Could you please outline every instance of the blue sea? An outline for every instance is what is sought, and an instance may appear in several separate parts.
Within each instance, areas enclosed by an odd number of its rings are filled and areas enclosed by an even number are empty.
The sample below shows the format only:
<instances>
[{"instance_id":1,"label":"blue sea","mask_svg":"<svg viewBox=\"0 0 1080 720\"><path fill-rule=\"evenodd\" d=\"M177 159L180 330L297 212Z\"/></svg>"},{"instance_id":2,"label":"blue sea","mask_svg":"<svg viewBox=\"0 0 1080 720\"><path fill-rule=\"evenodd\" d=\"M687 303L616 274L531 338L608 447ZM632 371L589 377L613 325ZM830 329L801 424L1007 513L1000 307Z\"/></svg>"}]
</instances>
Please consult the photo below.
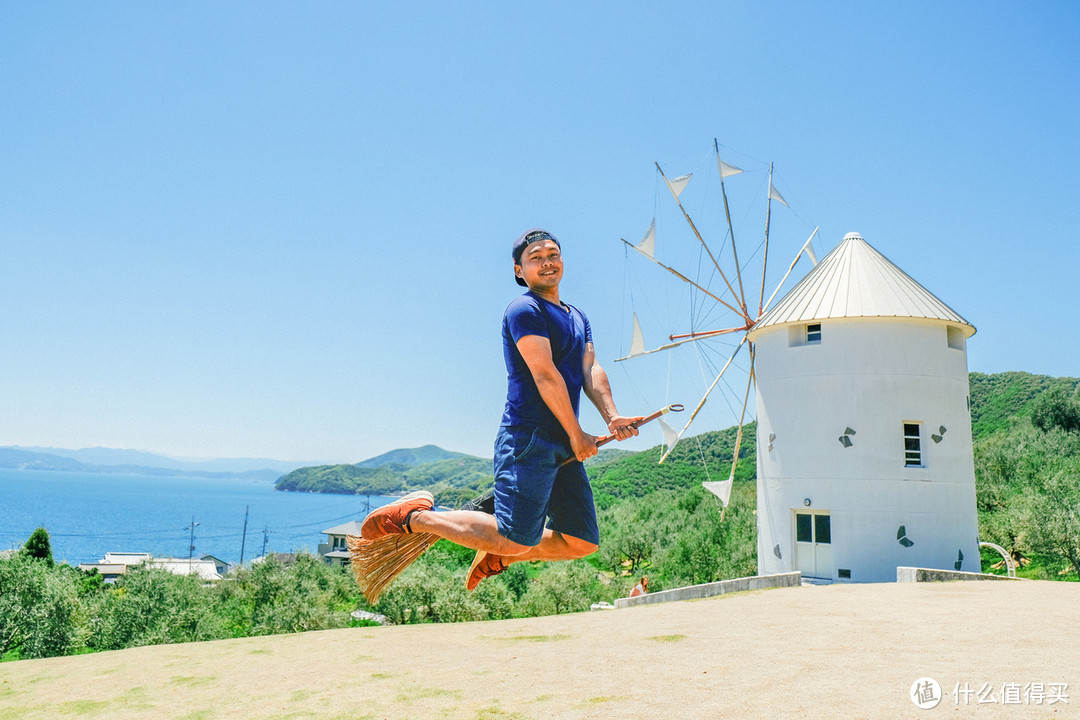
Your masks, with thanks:
<instances>
[{"instance_id":1,"label":"blue sea","mask_svg":"<svg viewBox=\"0 0 1080 720\"><path fill-rule=\"evenodd\" d=\"M315 551L326 538L321 531L352 520L362 520L369 510L392 500L386 497L286 492L274 490L271 481L228 478L180 477L0 469L0 550L20 547L39 525L48 529L55 560L72 564L100 561L106 552L147 552L160 556L188 558L194 519L194 558L209 554L231 563L239 562L244 535L245 507L248 513L244 562L249 562L265 552Z\"/></svg>"}]
</instances>

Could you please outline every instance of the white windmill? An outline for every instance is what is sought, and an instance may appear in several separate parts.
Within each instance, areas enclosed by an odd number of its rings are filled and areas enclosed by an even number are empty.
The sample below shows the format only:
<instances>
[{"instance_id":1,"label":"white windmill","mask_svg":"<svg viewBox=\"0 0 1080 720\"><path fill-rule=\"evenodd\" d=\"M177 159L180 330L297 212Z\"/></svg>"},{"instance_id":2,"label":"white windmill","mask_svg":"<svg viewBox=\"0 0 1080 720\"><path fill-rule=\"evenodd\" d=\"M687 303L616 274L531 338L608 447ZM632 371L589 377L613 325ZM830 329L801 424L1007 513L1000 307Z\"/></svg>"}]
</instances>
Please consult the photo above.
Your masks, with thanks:
<instances>
[{"instance_id":1,"label":"white windmill","mask_svg":"<svg viewBox=\"0 0 1080 720\"><path fill-rule=\"evenodd\" d=\"M752 385L757 386L758 564L762 574L802 569L804 576L855 582L895 580L898 564L979 571L979 561L965 342L975 331L972 325L852 233L819 264L812 254L813 231L776 285L768 285L768 244L772 200L787 204L773 186L770 166L764 239L754 254L762 269L744 282L723 180L742 171L721 160L714 142L729 241L714 255L679 198L690 176L670 180L657 168L707 259L694 278L657 258L654 221L641 243L625 243L679 279L697 300L721 308L731 322L670 336L668 343L647 351L636 312L629 359L680 347L727 339L727 354L681 432L665 427L667 446L662 463L719 386L731 397L739 425L729 478L710 487L728 505ZM773 306L773 300L805 252L816 266ZM728 382L741 361L743 375L735 388Z\"/></svg>"},{"instance_id":2,"label":"white windmill","mask_svg":"<svg viewBox=\"0 0 1080 720\"><path fill-rule=\"evenodd\" d=\"M864 582L895 581L897 565L980 572L966 341L976 331L970 323L870 246L858 233L851 233L748 331L757 351L756 378L758 433L758 566L761 573L801 570L804 576Z\"/></svg>"}]
</instances>

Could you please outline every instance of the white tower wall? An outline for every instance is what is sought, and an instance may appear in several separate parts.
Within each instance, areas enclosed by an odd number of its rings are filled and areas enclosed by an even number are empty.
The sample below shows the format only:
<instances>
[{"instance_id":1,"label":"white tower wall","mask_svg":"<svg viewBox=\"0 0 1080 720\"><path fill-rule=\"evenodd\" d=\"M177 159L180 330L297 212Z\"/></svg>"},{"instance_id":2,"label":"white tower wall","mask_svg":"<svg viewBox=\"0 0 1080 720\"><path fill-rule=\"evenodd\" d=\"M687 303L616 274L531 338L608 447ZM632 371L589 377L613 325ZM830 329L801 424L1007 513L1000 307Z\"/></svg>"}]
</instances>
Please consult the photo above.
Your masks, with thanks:
<instances>
[{"instance_id":1,"label":"white tower wall","mask_svg":"<svg viewBox=\"0 0 1080 720\"><path fill-rule=\"evenodd\" d=\"M806 322L775 325L755 330L758 427L758 564L761 574L803 569L804 574L842 581L864 582L895 581L897 565L980 571L965 342L972 329L933 318L843 317L818 321L821 341L806 343ZM797 515L827 516L814 529L828 534L827 542L797 542ZM905 466L905 423L920 425L921 467Z\"/></svg>"}]
</instances>

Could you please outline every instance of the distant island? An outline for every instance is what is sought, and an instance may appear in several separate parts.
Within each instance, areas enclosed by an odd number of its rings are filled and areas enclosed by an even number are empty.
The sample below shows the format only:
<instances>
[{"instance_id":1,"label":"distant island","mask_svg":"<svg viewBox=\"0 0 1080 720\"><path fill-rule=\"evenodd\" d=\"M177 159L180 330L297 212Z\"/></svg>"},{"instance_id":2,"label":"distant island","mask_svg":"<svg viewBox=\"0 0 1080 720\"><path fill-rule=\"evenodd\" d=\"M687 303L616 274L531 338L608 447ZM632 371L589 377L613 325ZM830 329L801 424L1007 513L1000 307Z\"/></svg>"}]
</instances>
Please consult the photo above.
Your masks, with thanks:
<instances>
[{"instance_id":1,"label":"distant island","mask_svg":"<svg viewBox=\"0 0 1080 720\"><path fill-rule=\"evenodd\" d=\"M492 480L491 460L442 449L434 445L426 445L418 448L397 449L355 464L325 465L299 468L281 477L275 485L275 489L287 491L374 495L394 495L421 486L433 492L439 504L454 507L486 490Z\"/></svg>"},{"instance_id":2,"label":"distant island","mask_svg":"<svg viewBox=\"0 0 1080 720\"><path fill-rule=\"evenodd\" d=\"M283 473L307 464L260 458L243 458L200 460L183 460L140 451L97 447L74 450L57 448L6 446L0 448L0 468L103 474L131 474L170 477L230 477L274 481Z\"/></svg>"}]
</instances>

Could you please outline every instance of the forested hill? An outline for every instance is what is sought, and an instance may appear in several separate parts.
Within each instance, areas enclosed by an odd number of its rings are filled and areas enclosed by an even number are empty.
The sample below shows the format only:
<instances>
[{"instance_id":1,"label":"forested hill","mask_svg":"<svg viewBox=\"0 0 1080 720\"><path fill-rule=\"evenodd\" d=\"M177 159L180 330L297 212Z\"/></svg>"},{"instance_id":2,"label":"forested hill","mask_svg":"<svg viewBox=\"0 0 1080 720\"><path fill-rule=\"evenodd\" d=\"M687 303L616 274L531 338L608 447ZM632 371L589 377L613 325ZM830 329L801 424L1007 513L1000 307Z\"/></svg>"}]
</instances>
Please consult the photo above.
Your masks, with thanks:
<instances>
[{"instance_id":1,"label":"forested hill","mask_svg":"<svg viewBox=\"0 0 1080 720\"><path fill-rule=\"evenodd\" d=\"M1072 396L1080 386L1080 378L1063 377L1057 378L1020 372L1010 372L987 374L973 372L969 375L973 439L978 439L1013 428L1022 418L1030 418L1039 396L1048 391L1060 392Z\"/></svg>"},{"instance_id":2,"label":"forested hill","mask_svg":"<svg viewBox=\"0 0 1080 720\"><path fill-rule=\"evenodd\" d=\"M298 469L279 479L276 487L280 490L358 494L395 494L421 488L432 490L440 506L455 507L487 489L492 481L491 461L427 446L415 449L393 451L355 465L318 466ZM586 464L599 508L607 508L624 498L640 497L658 490L696 487L704 480L726 480L729 472L738 429L728 428L683 439L664 465L657 465L661 446L635 453L606 449ZM970 373L972 423L974 440L1009 431L1031 415L1039 397L1048 390L1073 395L1080 386L1080 379L1049 377L1020 372L990 374ZM740 482L756 478L756 424L744 426L735 478ZM442 456L439 460L427 463L425 458Z\"/></svg>"},{"instance_id":3,"label":"forested hill","mask_svg":"<svg viewBox=\"0 0 1080 720\"><path fill-rule=\"evenodd\" d=\"M280 478L275 485L276 490L352 494L393 495L421 488L430 490L436 497L437 504L448 507L455 507L486 489L492 481L491 460L456 453L455 456L432 462L411 465L403 462L390 462L376 466L344 465L316 466L297 469Z\"/></svg>"},{"instance_id":4,"label":"forested hill","mask_svg":"<svg viewBox=\"0 0 1080 720\"><path fill-rule=\"evenodd\" d=\"M361 468L377 468L392 464L396 464L408 466L414 466L423 464L436 463L443 460L473 457L462 453L445 450L437 446L429 444L418 448L402 449L396 449L355 464Z\"/></svg>"}]
</instances>

